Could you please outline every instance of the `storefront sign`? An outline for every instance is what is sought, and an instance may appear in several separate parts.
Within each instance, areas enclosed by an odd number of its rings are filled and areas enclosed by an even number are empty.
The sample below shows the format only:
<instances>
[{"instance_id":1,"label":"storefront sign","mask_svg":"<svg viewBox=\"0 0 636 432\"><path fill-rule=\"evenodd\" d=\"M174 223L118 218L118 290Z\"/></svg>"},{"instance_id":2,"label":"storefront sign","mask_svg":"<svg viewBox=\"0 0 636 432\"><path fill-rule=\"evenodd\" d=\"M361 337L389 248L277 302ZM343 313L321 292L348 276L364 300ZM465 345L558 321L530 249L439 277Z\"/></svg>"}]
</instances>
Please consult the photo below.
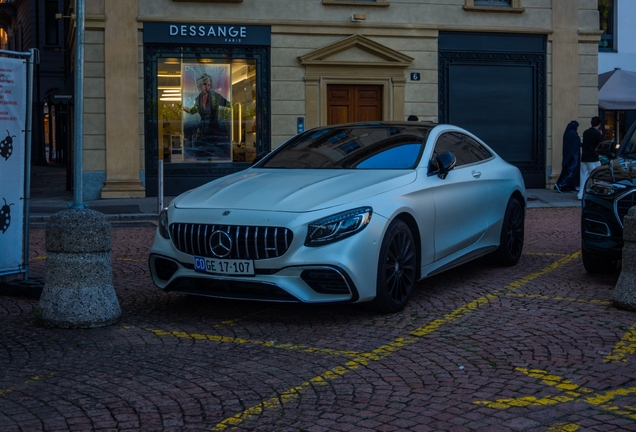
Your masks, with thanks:
<instances>
[{"instance_id":1,"label":"storefront sign","mask_svg":"<svg viewBox=\"0 0 636 432\"><path fill-rule=\"evenodd\" d=\"M197 24L175 23L144 23L144 43L196 44L217 45L271 45L271 28L268 26L252 26L217 24Z\"/></svg>"}]
</instances>

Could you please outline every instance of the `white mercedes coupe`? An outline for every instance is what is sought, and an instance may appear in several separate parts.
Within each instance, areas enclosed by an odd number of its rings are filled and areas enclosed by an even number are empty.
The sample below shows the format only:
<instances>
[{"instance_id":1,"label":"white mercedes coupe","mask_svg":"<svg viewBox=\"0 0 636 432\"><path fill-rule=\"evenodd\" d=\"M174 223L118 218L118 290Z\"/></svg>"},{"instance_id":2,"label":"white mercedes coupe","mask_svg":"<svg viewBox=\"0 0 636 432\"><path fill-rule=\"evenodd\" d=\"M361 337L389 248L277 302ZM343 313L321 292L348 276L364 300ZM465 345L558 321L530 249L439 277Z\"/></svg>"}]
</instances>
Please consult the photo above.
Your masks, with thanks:
<instances>
[{"instance_id":1,"label":"white mercedes coupe","mask_svg":"<svg viewBox=\"0 0 636 432\"><path fill-rule=\"evenodd\" d=\"M475 135L457 126L418 122L368 122L319 127L297 135L243 171L223 177L177 196L160 214L157 232L150 252L149 265L154 283L163 290L220 298L313 303L360 303L377 312L392 313L404 309L417 281L483 256L502 266L516 265L522 253L526 207L525 186L519 169L504 161Z\"/></svg>"}]
</instances>

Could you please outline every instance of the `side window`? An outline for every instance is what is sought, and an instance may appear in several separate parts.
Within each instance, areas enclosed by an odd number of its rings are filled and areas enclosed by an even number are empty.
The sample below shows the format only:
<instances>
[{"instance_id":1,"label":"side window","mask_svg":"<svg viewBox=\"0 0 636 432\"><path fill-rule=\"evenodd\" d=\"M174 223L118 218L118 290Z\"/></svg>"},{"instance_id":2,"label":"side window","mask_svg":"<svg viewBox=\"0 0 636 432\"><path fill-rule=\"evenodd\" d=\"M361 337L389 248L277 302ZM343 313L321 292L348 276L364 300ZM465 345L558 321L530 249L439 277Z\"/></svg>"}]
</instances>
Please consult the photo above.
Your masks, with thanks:
<instances>
[{"instance_id":1,"label":"side window","mask_svg":"<svg viewBox=\"0 0 636 432\"><path fill-rule=\"evenodd\" d=\"M453 153L456 159L456 167L471 163L472 162L471 153L466 150L465 140L464 140L462 135L451 133L447 133L440 136L436 142L435 149L432 155L432 160L438 155L449 151Z\"/></svg>"},{"instance_id":2,"label":"side window","mask_svg":"<svg viewBox=\"0 0 636 432\"><path fill-rule=\"evenodd\" d=\"M429 167L429 173L435 172L437 168L435 159L437 155L441 154L448 151L452 152L456 159L456 167L479 162L488 159L492 157L492 153L486 149L483 145L466 135L454 133L447 133L440 136L436 142L434 151L432 155Z\"/></svg>"},{"instance_id":3,"label":"side window","mask_svg":"<svg viewBox=\"0 0 636 432\"><path fill-rule=\"evenodd\" d=\"M429 163L429 167L428 174L430 175L436 173L439 169L436 158L441 154L450 151L454 153L457 160L456 161L456 166L462 165L462 163L458 157L454 150L457 146L458 139L456 135L451 133L445 133L438 138L435 144L435 147L431 155L431 159Z\"/></svg>"},{"instance_id":4,"label":"side window","mask_svg":"<svg viewBox=\"0 0 636 432\"><path fill-rule=\"evenodd\" d=\"M492 157L492 153L484 146L480 143L468 136L464 136L464 141L466 145L466 150L470 153L472 160L471 162L477 162L481 161L486 160Z\"/></svg>"}]
</instances>

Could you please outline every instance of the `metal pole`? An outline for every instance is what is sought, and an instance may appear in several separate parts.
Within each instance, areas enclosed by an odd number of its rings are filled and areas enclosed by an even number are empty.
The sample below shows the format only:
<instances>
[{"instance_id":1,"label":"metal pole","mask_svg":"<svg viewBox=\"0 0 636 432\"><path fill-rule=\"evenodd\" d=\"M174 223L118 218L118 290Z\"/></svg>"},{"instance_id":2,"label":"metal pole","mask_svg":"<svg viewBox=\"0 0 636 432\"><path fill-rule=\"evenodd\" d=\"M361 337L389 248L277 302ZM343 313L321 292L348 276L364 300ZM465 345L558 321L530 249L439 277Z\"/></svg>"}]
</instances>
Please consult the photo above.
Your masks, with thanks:
<instances>
[{"instance_id":1,"label":"metal pole","mask_svg":"<svg viewBox=\"0 0 636 432\"><path fill-rule=\"evenodd\" d=\"M31 49L27 64L28 82L26 123L25 140L25 188L24 195L25 199L24 218L24 251L23 255L25 256L24 265L25 272L23 280L28 281L29 275L29 240L30 235L29 230L30 208L30 183L31 161L32 130L33 76L35 55L37 51L36 49Z\"/></svg>"},{"instance_id":2,"label":"metal pole","mask_svg":"<svg viewBox=\"0 0 636 432\"><path fill-rule=\"evenodd\" d=\"M84 0L76 0L76 38L75 73L75 101L74 124L74 158L73 162L74 174L74 202L68 206L75 209L82 209L88 207L82 202L83 196L83 110L83 95L84 73Z\"/></svg>"},{"instance_id":3,"label":"metal pole","mask_svg":"<svg viewBox=\"0 0 636 432\"><path fill-rule=\"evenodd\" d=\"M158 168L158 213L162 213L161 212L163 208L163 160L160 159L158 162L159 163Z\"/></svg>"}]
</instances>

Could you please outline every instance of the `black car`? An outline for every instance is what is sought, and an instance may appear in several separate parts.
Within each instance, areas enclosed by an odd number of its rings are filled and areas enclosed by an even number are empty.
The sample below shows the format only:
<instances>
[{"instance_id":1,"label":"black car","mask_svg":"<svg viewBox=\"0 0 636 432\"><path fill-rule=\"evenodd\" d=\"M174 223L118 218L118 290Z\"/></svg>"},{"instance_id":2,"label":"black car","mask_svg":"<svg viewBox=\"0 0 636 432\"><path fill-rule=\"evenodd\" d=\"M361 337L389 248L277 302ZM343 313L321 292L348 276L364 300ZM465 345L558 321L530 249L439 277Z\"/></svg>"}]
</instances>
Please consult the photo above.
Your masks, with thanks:
<instances>
[{"instance_id":1,"label":"black car","mask_svg":"<svg viewBox=\"0 0 636 432\"><path fill-rule=\"evenodd\" d=\"M630 208L636 204L636 122L631 126L619 147L612 141L605 141L598 145L597 152L602 158L602 165L592 171L586 183L582 202L581 223L582 245L582 256L585 269L590 273L610 273L616 270L616 266L622 255L623 239L623 220Z\"/></svg>"}]
</instances>

